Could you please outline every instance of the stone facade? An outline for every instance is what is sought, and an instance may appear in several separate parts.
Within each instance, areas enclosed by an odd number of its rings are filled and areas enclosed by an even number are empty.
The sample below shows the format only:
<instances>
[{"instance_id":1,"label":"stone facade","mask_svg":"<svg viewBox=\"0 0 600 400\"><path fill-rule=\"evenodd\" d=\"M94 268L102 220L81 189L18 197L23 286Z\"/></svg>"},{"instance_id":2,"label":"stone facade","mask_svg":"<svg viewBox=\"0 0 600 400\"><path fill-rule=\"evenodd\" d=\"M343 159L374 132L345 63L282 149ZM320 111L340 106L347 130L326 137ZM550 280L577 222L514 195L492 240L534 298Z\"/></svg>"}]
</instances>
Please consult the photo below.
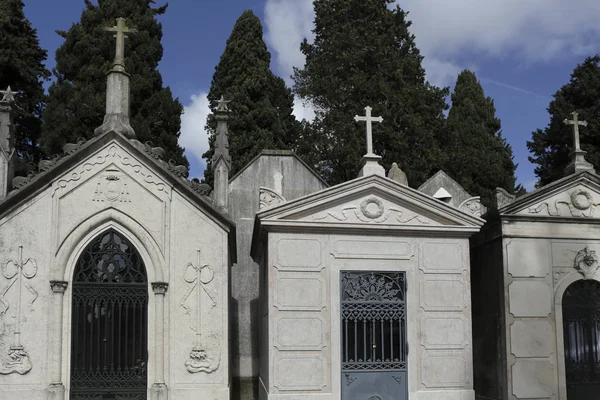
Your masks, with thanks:
<instances>
[{"instance_id":1,"label":"stone facade","mask_svg":"<svg viewBox=\"0 0 600 400\"><path fill-rule=\"evenodd\" d=\"M2 261L0 280L0 323L0 399L24 399L67 398L70 386L73 270L82 252L91 241L108 230L113 230L130 242L140 255L147 274L149 299L147 309L147 370L149 398L166 399L168 392L172 399L229 399L229 268L235 260L234 224L213 209L210 202L195 193L187 182L174 175L120 134L109 132L88 142L49 171L42 173L21 189L12 192L0 206L0 241ZM211 364L204 372L189 371L190 357L198 346L205 348ZM198 249L204 272L210 272L210 279L202 278L204 291L194 290L194 271L198 266ZM194 326L199 315L202 319L200 344ZM14 350L19 341L22 348L19 353Z\"/></svg>"},{"instance_id":2,"label":"stone facade","mask_svg":"<svg viewBox=\"0 0 600 400\"><path fill-rule=\"evenodd\" d=\"M229 181L229 215L236 222L238 258L232 269L231 304L231 317L232 335L231 340L233 357L232 370L234 390L234 398L253 399L258 395L259 354L258 337L260 318L258 305L259 301L259 266L251 259L250 252L255 216L260 210L319 191L327 187L320 177L293 153L289 151L273 151L265 150Z\"/></svg>"},{"instance_id":3,"label":"stone facade","mask_svg":"<svg viewBox=\"0 0 600 400\"><path fill-rule=\"evenodd\" d=\"M405 387L409 399L443 399L462 400L473 399L469 246L468 237L479 230L484 221L389 179L376 175L371 175L338 185L306 197L264 210L257 215L252 254L261 267L260 311L262 318L260 344L260 399L339 399L345 386L354 384L354 378L343 377L341 363L342 355L340 303L340 272L347 271L401 272L406 274L406 311L408 352L407 361L408 382L397 381L399 394Z\"/></svg>"},{"instance_id":4,"label":"stone facade","mask_svg":"<svg viewBox=\"0 0 600 400\"><path fill-rule=\"evenodd\" d=\"M584 279L600 280L592 252L600 250L600 215L597 210L600 199L600 178L592 172L582 172L565 178L517 199L499 209L498 215L491 215L485 228L472 239L472 268L475 389L480 399L546 399L567 400L562 309L563 295L570 284Z\"/></svg>"}]
</instances>

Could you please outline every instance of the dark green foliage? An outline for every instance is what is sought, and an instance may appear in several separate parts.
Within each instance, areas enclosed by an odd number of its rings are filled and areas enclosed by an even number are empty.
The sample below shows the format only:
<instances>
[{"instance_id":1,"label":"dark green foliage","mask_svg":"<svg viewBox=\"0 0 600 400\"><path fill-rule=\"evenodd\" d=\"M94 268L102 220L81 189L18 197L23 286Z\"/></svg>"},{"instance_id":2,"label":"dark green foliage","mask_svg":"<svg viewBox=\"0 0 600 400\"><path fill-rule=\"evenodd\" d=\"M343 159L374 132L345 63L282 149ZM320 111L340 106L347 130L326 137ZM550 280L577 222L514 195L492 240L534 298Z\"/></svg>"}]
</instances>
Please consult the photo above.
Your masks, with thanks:
<instances>
[{"instance_id":1,"label":"dark green foliage","mask_svg":"<svg viewBox=\"0 0 600 400\"><path fill-rule=\"evenodd\" d=\"M532 163L537 164L535 172L539 180L537 186L541 187L563 177L565 168L571 163L569 155L573 148L573 126L564 124L564 119L571 119L571 113L575 111L579 112L579 119L587 121L589 125L580 129L580 139L582 150L587 151L586 160L594 165L596 169L600 169L600 56L596 55L588 58L574 69L570 81L554 94L554 98L547 109L550 115L550 124L543 130L539 129L532 133L532 140L527 143L528 149L534 155L528 158Z\"/></svg>"},{"instance_id":2,"label":"dark green foliage","mask_svg":"<svg viewBox=\"0 0 600 400\"><path fill-rule=\"evenodd\" d=\"M304 41L300 47L307 60L304 69L297 69L294 74L295 90L300 97L315 106L317 115L311 130L305 131L304 147L297 149L305 158L314 164L329 183L334 184L356 178L360 168L360 161L366 150L365 124L356 124L352 118L357 114L364 115L364 106L372 106L374 116L382 116L385 122L374 126L374 152L383 157L383 165L387 170L394 161L405 171L412 186L417 186L442 166L442 157L437 138L442 129L444 119L443 112L447 107L444 99L449 91L432 86L425 81L425 72L421 64L422 58L408 29L411 24L407 19L407 13L398 7L387 8L394 0L315 0L315 44Z\"/></svg>"},{"instance_id":3,"label":"dark green foliage","mask_svg":"<svg viewBox=\"0 0 600 400\"><path fill-rule=\"evenodd\" d=\"M166 159L173 159L179 164L189 165L178 144L180 131L180 118L184 107L174 98L169 87L163 87L162 77L157 68L163 54L163 49L160 41L162 37L162 26L155 18L166 11L166 6L154 9L150 7L148 0L99 0L98 6L86 0L86 9L82 14L80 22L73 24L67 32L57 31L66 40L56 52L56 67L53 72L57 81L49 88L49 98L44 118L42 145L49 154L59 153L64 142L74 142L80 137L89 138L93 136L94 129L102 124L105 111L106 79L105 74L111 67L115 54L115 38L103 28L115 25L118 17L126 18L128 27L138 29L138 34L129 35L126 41L125 60L127 72L131 75L130 94L130 121L139 141L151 141L153 145L163 147L166 152Z\"/></svg>"},{"instance_id":4,"label":"dark green foliage","mask_svg":"<svg viewBox=\"0 0 600 400\"><path fill-rule=\"evenodd\" d=\"M501 135L501 121L495 116L496 110L492 99L485 96L484 91L473 72L465 70L459 74L452 96L452 105L447 118L446 140L444 146L447 157L444 170L465 188L470 193L475 196L481 196L485 205L490 206L490 201L495 197L495 188L500 187L511 193L522 191L520 187L515 187L515 174L516 166L513 161L512 149Z\"/></svg>"},{"instance_id":5,"label":"dark green foliage","mask_svg":"<svg viewBox=\"0 0 600 400\"><path fill-rule=\"evenodd\" d=\"M4 90L9 86L21 92L12 107L15 126L16 145L19 159L16 165L16 174L23 174L40 160L39 140L41 128L41 115L44 108L45 98L43 84L50 76L43 64L47 57L47 52L40 47L36 31L25 17L23 11L24 3L20 0L0 0L0 89Z\"/></svg>"},{"instance_id":6,"label":"dark green foliage","mask_svg":"<svg viewBox=\"0 0 600 400\"><path fill-rule=\"evenodd\" d=\"M229 148L232 161L230 177L239 171L264 149L294 149L300 130L300 125L293 115L293 96L282 79L274 75L270 69L270 54L264 41L261 21L250 11L245 11L236 22L214 74L208 96L212 112L216 111L217 100L222 96L231 101L229 107L231 111L229 123ZM210 148L203 156L207 161L207 167L204 174L204 181L212 185L213 178L212 157L214 153L216 122L211 114L207 120Z\"/></svg>"}]
</instances>

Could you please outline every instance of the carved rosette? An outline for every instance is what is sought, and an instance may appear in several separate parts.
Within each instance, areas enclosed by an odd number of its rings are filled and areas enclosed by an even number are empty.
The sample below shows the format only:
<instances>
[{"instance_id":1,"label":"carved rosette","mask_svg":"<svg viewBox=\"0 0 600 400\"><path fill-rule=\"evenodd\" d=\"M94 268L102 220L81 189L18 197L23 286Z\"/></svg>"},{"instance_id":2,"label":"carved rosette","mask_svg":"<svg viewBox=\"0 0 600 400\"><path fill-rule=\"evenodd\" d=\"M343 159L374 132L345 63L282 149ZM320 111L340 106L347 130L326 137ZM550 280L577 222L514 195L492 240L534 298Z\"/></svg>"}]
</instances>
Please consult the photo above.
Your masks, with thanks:
<instances>
[{"instance_id":1,"label":"carved rosette","mask_svg":"<svg viewBox=\"0 0 600 400\"><path fill-rule=\"evenodd\" d=\"M370 220L374 220L379 218L383 215L385 210L382 200L376 197L372 196L365 199L361 202L360 207L361 213Z\"/></svg>"},{"instance_id":2,"label":"carved rosette","mask_svg":"<svg viewBox=\"0 0 600 400\"><path fill-rule=\"evenodd\" d=\"M585 279L590 279L594 276L597 271L599 266L598 261L598 257L595 251L591 250L587 246L578 252L576 256L574 261L574 265L575 269L583 275Z\"/></svg>"},{"instance_id":3,"label":"carved rosette","mask_svg":"<svg viewBox=\"0 0 600 400\"><path fill-rule=\"evenodd\" d=\"M272 189L261 187L259 190L259 209L261 209L272 206L278 204L284 203L286 201L285 198Z\"/></svg>"}]
</instances>

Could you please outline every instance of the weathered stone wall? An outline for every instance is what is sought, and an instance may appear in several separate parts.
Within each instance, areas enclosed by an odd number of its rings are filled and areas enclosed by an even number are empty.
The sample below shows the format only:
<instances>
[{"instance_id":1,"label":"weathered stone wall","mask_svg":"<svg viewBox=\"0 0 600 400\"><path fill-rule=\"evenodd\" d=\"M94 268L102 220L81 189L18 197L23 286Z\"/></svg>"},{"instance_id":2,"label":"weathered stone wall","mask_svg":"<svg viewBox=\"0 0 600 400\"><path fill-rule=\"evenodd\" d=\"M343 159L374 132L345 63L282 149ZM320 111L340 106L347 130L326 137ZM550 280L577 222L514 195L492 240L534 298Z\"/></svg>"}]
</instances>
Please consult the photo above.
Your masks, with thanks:
<instances>
[{"instance_id":1,"label":"weathered stone wall","mask_svg":"<svg viewBox=\"0 0 600 400\"><path fill-rule=\"evenodd\" d=\"M251 259L250 252L255 216L260 208L260 198L261 188L271 189L262 196L263 207L275 204L283 199L288 201L310 194L325 188L326 184L290 151L265 151L229 182L229 216L236 223L237 237L237 262L232 269L232 285L231 289L232 303L232 335L231 339L232 359L232 373L234 378L235 396L241 399L255 399L258 394L259 358L259 341L258 335L261 318L259 308L259 276L258 265ZM279 194L282 198L271 195L271 191Z\"/></svg>"}]
</instances>

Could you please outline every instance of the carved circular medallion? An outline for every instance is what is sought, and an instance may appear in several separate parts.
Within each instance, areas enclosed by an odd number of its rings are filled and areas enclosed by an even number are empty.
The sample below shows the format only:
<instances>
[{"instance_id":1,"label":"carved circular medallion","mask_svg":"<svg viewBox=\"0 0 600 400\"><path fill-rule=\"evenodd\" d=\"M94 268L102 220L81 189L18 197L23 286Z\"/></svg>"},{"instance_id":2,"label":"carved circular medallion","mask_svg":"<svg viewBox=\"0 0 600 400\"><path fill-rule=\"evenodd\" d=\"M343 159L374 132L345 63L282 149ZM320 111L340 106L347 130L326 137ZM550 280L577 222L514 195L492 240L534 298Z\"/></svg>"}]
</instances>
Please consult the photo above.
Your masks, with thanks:
<instances>
[{"instance_id":1,"label":"carved circular medallion","mask_svg":"<svg viewBox=\"0 0 600 400\"><path fill-rule=\"evenodd\" d=\"M367 218L372 219L376 219L382 216L384 212L384 208L383 203L380 198L373 197L369 197L361 202L361 211Z\"/></svg>"},{"instance_id":2,"label":"carved circular medallion","mask_svg":"<svg viewBox=\"0 0 600 400\"><path fill-rule=\"evenodd\" d=\"M589 209L592 205L593 201L592 197L590 193L582 189L577 189L571 193L571 201L574 207L580 210L585 210Z\"/></svg>"}]
</instances>

